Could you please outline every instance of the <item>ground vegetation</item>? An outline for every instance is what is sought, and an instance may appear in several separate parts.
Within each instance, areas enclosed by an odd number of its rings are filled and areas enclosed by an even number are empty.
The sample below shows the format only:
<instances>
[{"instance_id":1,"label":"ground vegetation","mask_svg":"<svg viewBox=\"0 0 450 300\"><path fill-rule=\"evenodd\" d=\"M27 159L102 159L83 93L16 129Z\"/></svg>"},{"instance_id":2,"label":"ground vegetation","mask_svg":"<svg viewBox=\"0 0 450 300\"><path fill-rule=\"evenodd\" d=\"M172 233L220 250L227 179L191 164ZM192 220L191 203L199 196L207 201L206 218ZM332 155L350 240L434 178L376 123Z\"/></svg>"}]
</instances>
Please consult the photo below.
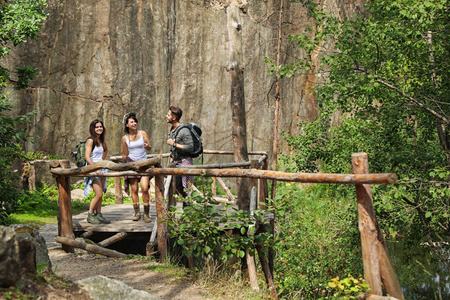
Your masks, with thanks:
<instances>
[{"instance_id":1,"label":"ground vegetation","mask_svg":"<svg viewBox=\"0 0 450 300\"><path fill-rule=\"evenodd\" d=\"M11 166L14 159L21 158L22 154L20 143L27 139L23 126L29 119L29 115L14 116L12 113L13 107L8 99L7 86L11 86L18 90L28 87L28 83L37 73L37 69L30 66L21 66L13 70L8 69L3 63L10 50L14 47L18 47L29 39L36 39L40 28L47 16L45 10L46 4L46 0L13 0L0 2L0 193L2 196L0 199L0 224L8 224L10 220L8 216L14 209L18 196L19 192L15 184L17 181L17 174L11 173Z\"/></svg>"}]
</instances>

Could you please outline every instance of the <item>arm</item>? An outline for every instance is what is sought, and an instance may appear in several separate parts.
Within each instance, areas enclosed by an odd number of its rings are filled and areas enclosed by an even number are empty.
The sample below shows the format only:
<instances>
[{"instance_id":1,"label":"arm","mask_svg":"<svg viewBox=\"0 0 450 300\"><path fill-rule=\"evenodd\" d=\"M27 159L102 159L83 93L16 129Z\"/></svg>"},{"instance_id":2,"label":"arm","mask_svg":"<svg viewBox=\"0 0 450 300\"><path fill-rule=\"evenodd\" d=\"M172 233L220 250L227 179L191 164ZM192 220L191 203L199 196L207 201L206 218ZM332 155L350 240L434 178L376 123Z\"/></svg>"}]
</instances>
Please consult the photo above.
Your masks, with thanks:
<instances>
[{"instance_id":1,"label":"arm","mask_svg":"<svg viewBox=\"0 0 450 300\"><path fill-rule=\"evenodd\" d=\"M122 137L122 157L124 161L125 159L128 155L128 147L126 143L126 135Z\"/></svg>"},{"instance_id":2,"label":"arm","mask_svg":"<svg viewBox=\"0 0 450 300\"><path fill-rule=\"evenodd\" d=\"M191 153L194 149L194 145L192 137L190 132L188 128L185 128L181 129L177 136L178 143L174 140L176 139L168 139L166 143L172 146L176 143L175 148L182 151L186 153Z\"/></svg>"},{"instance_id":3,"label":"arm","mask_svg":"<svg viewBox=\"0 0 450 300\"><path fill-rule=\"evenodd\" d=\"M180 148L178 148L178 143L177 145L177 149L179 149L186 153L192 153L194 150L194 144L190 130L188 128L185 128L181 129L179 134L178 137L180 141L182 147Z\"/></svg>"},{"instance_id":4,"label":"arm","mask_svg":"<svg viewBox=\"0 0 450 300\"><path fill-rule=\"evenodd\" d=\"M150 143L149 140L147 133L144 131L141 132L141 133L143 137L144 141L144 148L148 151L152 150L150 149L152 148Z\"/></svg>"},{"instance_id":5,"label":"arm","mask_svg":"<svg viewBox=\"0 0 450 300\"><path fill-rule=\"evenodd\" d=\"M91 164L92 166L93 162L90 157L91 154L93 149L93 139L89 138L88 138L86 142L85 156L85 160L87 161L90 166Z\"/></svg>"}]
</instances>

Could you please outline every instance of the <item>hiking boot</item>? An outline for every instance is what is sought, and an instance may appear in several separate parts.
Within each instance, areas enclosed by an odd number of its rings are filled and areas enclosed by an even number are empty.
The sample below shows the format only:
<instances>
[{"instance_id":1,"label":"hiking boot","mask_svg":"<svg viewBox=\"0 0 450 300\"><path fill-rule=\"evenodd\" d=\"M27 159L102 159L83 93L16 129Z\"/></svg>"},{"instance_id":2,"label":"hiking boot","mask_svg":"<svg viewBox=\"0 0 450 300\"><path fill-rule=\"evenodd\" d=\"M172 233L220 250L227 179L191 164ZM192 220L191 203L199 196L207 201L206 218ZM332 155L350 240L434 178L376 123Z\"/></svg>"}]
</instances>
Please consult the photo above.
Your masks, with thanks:
<instances>
[{"instance_id":1,"label":"hiking boot","mask_svg":"<svg viewBox=\"0 0 450 300\"><path fill-rule=\"evenodd\" d=\"M110 221L105 218L104 217L101 212L98 212L96 215L97 219L103 224L109 224L112 222Z\"/></svg>"},{"instance_id":2,"label":"hiking boot","mask_svg":"<svg viewBox=\"0 0 450 300\"><path fill-rule=\"evenodd\" d=\"M134 211L135 213L132 219L134 221L139 221L141 217L140 212L140 208L139 204L133 204Z\"/></svg>"},{"instance_id":3,"label":"hiking boot","mask_svg":"<svg viewBox=\"0 0 450 300\"><path fill-rule=\"evenodd\" d=\"M95 224L100 224L101 222L96 216L88 212L87 221L88 223Z\"/></svg>"},{"instance_id":4,"label":"hiking boot","mask_svg":"<svg viewBox=\"0 0 450 300\"><path fill-rule=\"evenodd\" d=\"M150 219L149 213L150 205L144 205L144 210L143 221L147 223L150 223L151 221L151 217Z\"/></svg>"}]
</instances>

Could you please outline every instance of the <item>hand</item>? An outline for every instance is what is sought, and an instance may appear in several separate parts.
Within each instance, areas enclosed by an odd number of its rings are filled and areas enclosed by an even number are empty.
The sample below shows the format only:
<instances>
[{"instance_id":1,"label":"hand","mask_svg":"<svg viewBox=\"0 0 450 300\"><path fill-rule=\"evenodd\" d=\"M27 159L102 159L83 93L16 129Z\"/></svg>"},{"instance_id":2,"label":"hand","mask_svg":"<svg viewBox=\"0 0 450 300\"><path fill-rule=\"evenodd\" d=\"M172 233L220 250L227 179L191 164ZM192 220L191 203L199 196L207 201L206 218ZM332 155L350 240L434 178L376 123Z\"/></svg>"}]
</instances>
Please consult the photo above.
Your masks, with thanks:
<instances>
[{"instance_id":1,"label":"hand","mask_svg":"<svg viewBox=\"0 0 450 300\"><path fill-rule=\"evenodd\" d=\"M97 169L96 174L101 177L102 176L104 176L104 172L100 170L98 170Z\"/></svg>"},{"instance_id":2,"label":"hand","mask_svg":"<svg viewBox=\"0 0 450 300\"><path fill-rule=\"evenodd\" d=\"M170 146L174 146L172 145L176 142L175 141L174 139L168 139L167 141L167 145L168 143Z\"/></svg>"}]
</instances>

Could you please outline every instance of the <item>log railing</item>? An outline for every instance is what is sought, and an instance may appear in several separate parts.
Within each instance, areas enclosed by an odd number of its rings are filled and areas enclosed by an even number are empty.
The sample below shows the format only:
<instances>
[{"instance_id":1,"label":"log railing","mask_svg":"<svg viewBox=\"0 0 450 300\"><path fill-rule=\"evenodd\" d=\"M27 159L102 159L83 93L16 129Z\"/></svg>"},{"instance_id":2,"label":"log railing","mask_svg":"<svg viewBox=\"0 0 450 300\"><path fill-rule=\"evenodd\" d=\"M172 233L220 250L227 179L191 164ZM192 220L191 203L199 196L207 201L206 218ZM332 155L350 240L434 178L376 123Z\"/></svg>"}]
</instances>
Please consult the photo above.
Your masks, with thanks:
<instances>
[{"instance_id":1,"label":"log railing","mask_svg":"<svg viewBox=\"0 0 450 300\"><path fill-rule=\"evenodd\" d=\"M111 161L103 161L81 168L69 168L68 160L52 164L51 173L56 177L58 184L58 236L65 238L74 239L71 208L69 177L74 176L96 176L93 172L99 169L106 168L113 171L104 176L118 178L125 175L150 175L155 177L155 199L157 215L157 235L158 249L163 260L166 256L168 232L167 225L164 221L166 210L163 199L164 191L164 176L171 176L182 175L212 177L244 177L252 179L252 192L252 199L256 194L257 203L264 202L268 196L267 189L267 180L310 183L351 184L355 185L357 198L359 219L358 224L361 237L365 280L371 288L369 294L382 295L382 282L389 295L399 299L404 299L403 293L388 253L386 245L375 215L372 202L371 184L394 184L397 180L396 174L370 174L368 168L367 154L363 153L352 154L353 174L296 173L261 170L267 166L267 154L263 152L250 152L249 155L258 155L262 156L249 162L207 165L178 168L161 168L161 161L166 155L155 155L143 161L128 163L115 163ZM271 266L267 261L265 257L260 255L261 263L266 262L263 267L267 282L273 284L273 279L269 270ZM205 150L206 154L234 154L230 151L217 151ZM63 249L68 252L73 252L73 245L63 245ZM231 169L231 167L244 167L250 165L251 169ZM118 162L120 157L111 157ZM169 204L175 203L169 199ZM276 293L271 296L276 298Z\"/></svg>"}]
</instances>

